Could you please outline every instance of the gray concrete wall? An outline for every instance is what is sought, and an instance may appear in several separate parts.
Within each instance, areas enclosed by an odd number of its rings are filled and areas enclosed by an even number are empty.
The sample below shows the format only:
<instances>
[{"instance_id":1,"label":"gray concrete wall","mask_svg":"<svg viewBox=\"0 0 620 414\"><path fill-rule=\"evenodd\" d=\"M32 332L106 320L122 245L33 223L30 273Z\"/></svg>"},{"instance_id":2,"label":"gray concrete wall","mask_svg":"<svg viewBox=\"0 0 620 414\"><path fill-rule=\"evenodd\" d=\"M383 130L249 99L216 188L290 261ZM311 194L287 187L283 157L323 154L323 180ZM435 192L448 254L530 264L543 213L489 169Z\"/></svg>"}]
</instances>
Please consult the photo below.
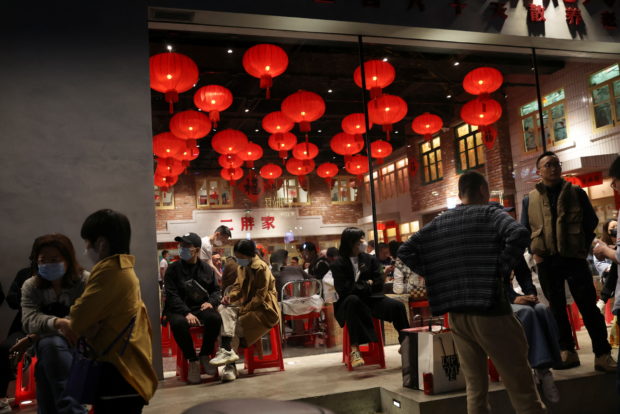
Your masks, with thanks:
<instances>
[{"instance_id":1,"label":"gray concrete wall","mask_svg":"<svg viewBox=\"0 0 620 414\"><path fill-rule=\"evenodd\" d=\"M155 223L153 202L151 124L148 61L147 1L82 2L73 0L60 3L52 2L12 2L4 5L0 23L3 42L0 54L0 160L2 180L0 186L0 214L2 225L0 244L3 265L0 281L6 291L18 268L25 267L33 239L42 234L53 232L65 233L73 240L80 262L87 267L91 265L83 254L84 244L79 235L81 224L88 214L102 208L112 208L129 216L133 231L131 249L136 258L136 272L140 278L143 298L149 310L154 330L153 340L155 351L159 356L159 297L157 278ZM0 311L0 338L4 334L14 314L4 303ZM153 363L161 373L161 360L158 356Z\"/></svg>"}]
</instances>

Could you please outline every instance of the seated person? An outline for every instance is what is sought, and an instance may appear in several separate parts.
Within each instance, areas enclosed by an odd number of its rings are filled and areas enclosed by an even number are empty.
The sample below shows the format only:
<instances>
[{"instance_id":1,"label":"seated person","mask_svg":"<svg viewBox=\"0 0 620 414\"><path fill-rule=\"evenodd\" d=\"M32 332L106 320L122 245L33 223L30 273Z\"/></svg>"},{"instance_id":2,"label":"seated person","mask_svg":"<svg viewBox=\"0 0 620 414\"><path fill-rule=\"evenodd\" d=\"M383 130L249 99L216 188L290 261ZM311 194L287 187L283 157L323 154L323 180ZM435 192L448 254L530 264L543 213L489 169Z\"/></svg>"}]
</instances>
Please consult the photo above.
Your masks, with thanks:
<instances>
[{"instance_id":1,"label":"seated person","mask_svg":"<svg viewBox=\"0 0 620 414\"><path fill-rule=\"evenodd\" d=\"M325 274L329 271L329 262L325 256L319 256L315 244L311 242L305 242L301 247L300 251L302 256L304 260L304 267L308 274L314 278L318 279L322 279Z\"/></svg>"},{"instance_id":2,"label":"seated person","mask_svg":"<svg viewBox=\"0 0 620 414\"><path fill-rule=\"evenodd\" d=\"M537 382L541 383L543 394L549 402L555 403L559 402L559 392L555 384L550 368L561 364L558 329L553 315L549 307L538 302L537 291L532 281L531 272L524 257L522 256L514 270L515 277L524 295L517 294L508 281L506 290L514 313L523 326L529 345L529 353L528 358L531 366L534 370Z\"/></svg>"},{"instance_id":3,"label":"seated person","mask_svg":"<svg viewBox=\"0 0 620 414\"><path fill-rule=\"evenodd\" d=\"M201 244L201 238L195 233L189 233L174 239L179 243L180 260L169 265L164 279L165 297L164 314L170 323L174 339L182 351L185 358L189 361L187 383L192 384L200 383L201 362L207 374L216 375L215 371L208 363L221 327L221 318L216 309L219 304L221 295L213 267L209 264L199 259ZM189 329L199 325L203 326L203 341L199 356L196 355L195 347Z\"/></svg>"},{"instance_id":4,"label":"seated person","mask_svg":"<svg viewBox=\"0 0 620 414\"><path fill-rule=\"evenodd\" d=\"M593 240L593 256L594 254L593 262L598 272L601 276L602 288L600 294L600 298L597 304L602 313L606 303L614 294L618 277L616 253L617 231L617 221L613 219L609 219L603 226L603 232L601 238Z\"/></svg>"},{"instance_id":5,"label":"seated person","mask_svg":"<svg viewBox=\"0 0 620 414\"><path fill-rule=\"evenodd\" d=\"M224 296L218 309L222 318L221 346L216 356L209 363L215 366L225 365L222 377L223 382L233 381L237 377L235 363L239 358L236 350L240 344L245 347L250 346L258 341L276 325L280 322L280 313L275 284L275 279L266 263L260 259L256 251L256 246L253 241L244 239L237 242L233 249L238 265L238 275L228 294Z\"/></svg>"},{"instance_id":6,"label":"seated person","mask_svg":"<svg viewBox=\"0 0 620 414\"><path fill-rule=\"evenodd\" d=\"M288 282L292 281L308 279L310 276L298 266L288 266L288 250L281 249L274 252L270 257L272 274L274 275L276 282L276 288L278 296L278 300L281 300L282 287Z\"/></svg>"},{"instance_id":7,"label":"seated person","mask_svg":"<svg viewBox=\"0 0 620 414\"><path fill-rule=\"evenodd\" d=\"M69 238L60 234L50 234L37 239L33 252L35 266L32 270L34 275L23 283L21 303L23 328L33 346L38 360L35 370L37 404L39 413L86 413L86 409L74 399L64 394L65 387L73 361L72 345L76 342L77 336L72 329L68 316L72 305L84 290L88 275L77 262L73 246Z\"/></svg>"},{"instance_id":8,"label":"seated person","mask_svg":"<svg viewBox=\"0 0 620 414\"><path fill-rule=\"evenodd\" d=\"M236 258L231 256L226 258L222 271L222 285L221 287L223 292L225 292L227 288L233 285L237 277L237 272L238 266Z\"/></svg>"},{"instance_id":9,"label":"seated person","mask_svg":"<svg viewBox=\"0 0 620 414\"><path fill-rule=\"evenodd\" d=\"M419 275L414 272L397 257L394 264L394 275L393 290L395 294L411 293L414 287L425 287L424 279Z\"/></svg>"},{"instance_id":10,"label":"seated person","mask_svg":"<svg viewBox=\"0 0 620 414\"><path fill-rule=\"evenodd\" d=\"M337 248L335 247L329 247L326 251L326 258L330 265L339 257L339 252Z\"/></svg>"},{"instance_id":11,"label":"seated person","mask_svg":"<svg viewBox=\"0 0 620 414\"><path fill-rule=\"evenodd\" d=\"M341 236L340 249L340 256L331 266L335 288L338 294L338 300L335 304L335 316L340 326L348 328L351 346L351 365L355 367L362 366L364 362L359 351L359 345L378 341L374 328L372 317L392 322L395 328L399 332L409 327L405 305L393 299L387 297L382 293L383 285L383 277L380 264L376 258L360 250L365 234L360 228L350 227L344 230ZM399 336L399 343L405 338L402 332Z\"/></svg>"}]
</instances>

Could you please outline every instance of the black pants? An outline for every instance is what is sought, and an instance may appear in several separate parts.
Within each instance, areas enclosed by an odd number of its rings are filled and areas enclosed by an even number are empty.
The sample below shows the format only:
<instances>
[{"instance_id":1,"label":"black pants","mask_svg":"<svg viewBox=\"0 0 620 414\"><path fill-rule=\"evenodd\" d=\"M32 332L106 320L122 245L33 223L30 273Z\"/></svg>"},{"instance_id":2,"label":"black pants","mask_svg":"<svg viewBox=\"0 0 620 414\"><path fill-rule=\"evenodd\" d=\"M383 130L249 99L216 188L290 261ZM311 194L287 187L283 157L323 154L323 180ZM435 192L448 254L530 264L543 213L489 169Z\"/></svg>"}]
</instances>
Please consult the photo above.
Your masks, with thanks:
<instances>
[{"instance_id":1,"label":"black pants","mask_svg":"<svg viewBox=\"0 0 620 414\"><path fill-rule=\"evenodd\" d=\"M551 310L557 323L559 331L559 344L561 350L574 350L575 346L571 328L566 309L565 280L567 281L572 295L583 318L584 324L590 336L595 355L599 356L610 352L611 347L607 339L607 330L604 317L596 306L596 293L591 272L586 259L566 258L552 256L544 258L544 261L537 265L541 286L546 297L549 301Z\"/></svg>"},{"instance_id":2,"label":"black pants","mask_svg":"<svg viewBox=\"0 0 620 414\"><path fill-rule=\"evenodd\" d=\"M335 310L337 319L342 327L346 323L349 335L351 345L358 345L378 341L372 321L372 317L393 323L394 327L399 333L399 343L404 339L405 335L400 332L404 329L409 328L408 318L404 304L393 299L383 296L366 298L362 299L355 295L350 295L345 298L343 302L338 304L338 308Z\"/></svg>"},{"instance_id":3,"label":"black pants","mask_svg":"<svg viewBox=\"0 0 620 414\"><path fill-rule=\"evenodd\" d=\"M93 406L95 414L140 414L146 402L128 382L124 378L118 371L115 366L109 363L103 363L102 375L99 382L99 388L97 400Z\"/></svg>"},{"instance_id":4,"label":"black pants","mask_svg":"<svg viewBox=\"0 0 620 414\"><path fill-rule=\"evenodd\" d=\"M199 356L210 355L213 351L215 342L220 332L222 323L220 315L216 310L211 308L203 311L192 312L200 321L203 326L203 341ZM197 357L191 335L189 331L190 327L185 316L178 314L170 313L167 315L174 338L187 360L196 360Z\"/></svg>"},{"instance_id":5,"label":"black pants","mask_svg":"<svg viewBox=\"0 0 620 414\"><path fill-rule=\"evenodd\" d=\"M10 334L5 341L0 344L0 398L4 398L7 397L7 391L9 383L15 378L15 372L10 362L10 358L9 349L15 345L18 340L26 336L26 334L20 331Z\"/></svg>"}]
</instances>

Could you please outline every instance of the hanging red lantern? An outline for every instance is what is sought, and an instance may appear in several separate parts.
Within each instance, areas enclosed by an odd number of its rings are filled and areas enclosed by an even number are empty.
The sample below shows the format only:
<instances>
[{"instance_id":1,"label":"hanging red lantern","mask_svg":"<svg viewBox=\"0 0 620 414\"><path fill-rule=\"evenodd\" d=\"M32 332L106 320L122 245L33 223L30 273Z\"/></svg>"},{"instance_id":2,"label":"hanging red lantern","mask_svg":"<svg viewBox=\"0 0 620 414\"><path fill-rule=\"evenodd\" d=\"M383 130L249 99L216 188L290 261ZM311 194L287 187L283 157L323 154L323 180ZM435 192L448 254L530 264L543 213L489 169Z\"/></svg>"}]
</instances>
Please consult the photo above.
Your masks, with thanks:
<instances>
[{"instance_id":1,"label":"hanging red lantern","mask_svg":"<svg viewBox=\"0 0 620 414\"><path fill-rule=\"evenodd\" d=\"M500 71L494 68L488 67L480 67L469 72L463 79L463 88L469 93L475 95L487 95L499 89L503 82L503 77Z\"/></svg>"},{"instance_id":2,"label":"hanging red lantern","mask_svg":"<svg viewBox=\"0 0 620 414\"><path fill-rule=\"evenodd\" d=\"M216 127L220 119L219 113L227 109L233 103L233 96L230 90L222 86L216 85L208 85L200 88L194 95L194 102L197 107L203 111L208 112L210 120L213 122L213 126Z\"/></svg>"},{"instance_id":3,"label":"hanging red lantern","mask_svg":"<svg viewBox=\"0 0 620 414\"><path fill-rule=\"evenodd\" d=\"M178 176L164 176L156 174L154 176L154 185L158 187L162 191L166 192L168 189L176 184L178 180Z\"/></svg>"},{"instance_id":4,"label":"hanging red lantern","mask_svg":"<svg viewBox=\"0 0 620 414\"><path fill-rule=\"evenodd\" d=\"M211 122L207 116L200 112L192 110L186 110L188 111L183 111L176 114L171 118L169 126L172 133L179 138L196 140L205 137L211 130Z\"/></svg>"},{"instance_id":5,"label":"hanging red lantern","mask_svg":"<svg viewBox=\"0 0 620 414\"><path fill-rule=\"evenodd\" d=\"M289 132L294 126L294 122L286 116L283 112L279 111L275 111L268 114L263 118L262 122L262 126L264 130L271 134L282 133Z\"/></svg>"},{"instance_id":6,"label":"hanging red lantern","mask_svg":"<svg viewBox=\"0 0 620 414\"><path fill-rule=\"evenodd\" d=\"M375 124L382 125L383 129L386 134L388 141L390 138L390 133L392 130L392 125L402 120L406 116L408 108L406 102L400 97L393 95L384 94L379 97L370 101L368 104L369 119Z\"/></svg>"},{"instance_id":7,"label":"hanging red lantern","mask_svg":"<svg viewBox=\"0 0 620 414\"><path fill-rule=\"evenodd\" d=\"M236 154L243 150L248 143L247 136L243 132L233 129L227 129L218 132L213 136L211 144L214 150L220 154Z\"/></svg>"},{"instance_id":8,"label":"hanging red lantern","mask_svg":"<svg viewBox=\"0 0 620 414\"><path fill-rule=\"evenodd\" d=\"M283 171L281 167L272 163L270 163L265 165L260 169L259 173L262 178L266 180L272 185L274 181L281 176Z\"/></svg>"},{"instance_id":9,"label":"hanging red lantern","mask_svg":"<svg viewBox=\"0 0 620 414\"><path fill-rule=\"evenodd\" d=\"M376 140L370 144L371 150L371 156L377 159L380 165L384 159L392 153L393 149L392 145L386 141L382 140Z\"/></svg>"},{"instance_id":10,"label":"hanging red lantern","mask_svg":"<svg viewBox=\"0 0 620 414\"><path fill-rule=\"evenodd\" d=\"M460 115L463 120L470 125L481 126L491 125L501 117L502 113L502 107L495 99L488 99L484 100L479 97L466 103L461 109Z\"/></svg>"},{"instance_id":11,"label":"hanging red lantern","mask_svg":"<svg viewBox=\"0 0 620 414\"><path fill-rule=\"evenodd\" d=\"M482 138L484 143L488 150L492 149L497 139L498 133L497 129L490 125L488 126L484 126L480 127L482 132Z\"/></svg>"},{"instance_id":12,"label":"hanging red lantern","mask_svg":"<svg viewBox=\"0 0 620 414\"><path fill-rule=\"evenodd\" d=\"M310 132L311 128L310 123L320 118L325 113L325 104L323 98L316 93L300 90L284 99L281 105L281 111L291 120L299 124L300 131L304 133Z\"/></svg>"},{"instance_id":13,"label":"hanging red lantern","mask_svg":"<svg viewBox=\"0 0 620 414\"><path fill-rule=\"evenodd\" d=\"M198 68L192 59L185 55L177 53L161 53L150 57L149 61L150 73L150 87L155 90L165 94L165 99L170 105L170 113L173 113L173 104L178 102L178 94L186 91L192 88L198 82Z\"/></svg>"},{"instance_id":14,"label":"hanging red lantern","mask_svg":"<svg viewBox=\"0 0 620 414\"><path fill-rule=\"evenodd\" d=\"M423 136L426 141L431 141L433 134L434 134L441 130L443 126L443 122L441 118L436 115L427 112L423 114L418 116L413 120L412 125L412 130L416 133Z\"/></svg>"},{"instance_id":15,"label":"hanging red lantern","mask_svg":"<svg viewBox=\"0 0 620 414\"><path fill-rule=\"evenodd\" d=\"M177 159L173 158L159 158L157 161L157 166L155 172L155 174L162 176L177 176L183 173L185 169L185 167L181 161Z\"/></svg>"},{"instance_id":16,"label":"hanging red lantern","mask_svg":"<svg viewBox=\"0 0 620 414\"><path fill-rule=\"evenodd\" d=\"M298 181L303 188L307 188L307 182L305 176L312 172L315 167L315 162L312 160L299 160L295 158L290 158L286 163L286 168L289 173L298 177Z\"/></svg>"},{"instance_id":17,"label":"hanging red lantern","mask_svg":"<svg viewBox=\"0 0 620 414\"><path fill-rule=\"evenodd\" d=\"M158 134L153 137L153 152L157 157L164 158L176 157L178 153L186 148L186 142L183 140L178 138L173 134L169 132L165 132Z\"/></svg>"},{"instance_id":18,"label":"hanging red lantern","mask_svg":"<svg viewBox=\"0 0 620 414\"><path fill-rule=\"evenodd\" d=\"M317 167L317 175L325 180L329 188L333 188L333 178L338 174L339 170L338 166L335 164L327 162L322 164Z\"/></svg>"},{"instance_id":19,"label":"hanging red lantern","mask_svg":"<svg viewBox=\"0 0 620 414\"><path fill-rule=\"evenodd\" d=\"M251 173L247 175L238 183L237 188L241 191L253 202L257 202L257 201L264 191L264 188L260 186L257 178L255 174L252 174L252 171L249 172Z\"/></svg>"},{"instance_id":20,"label":"hanging red lantern","mask_svg":"<svg viewBox=\"0 0 620 414\"><path fill-rule=\"evenodd\" d=\"M341 132L332 137L330 141L330 146L333 152L337 154L345 156L345 162L347 162L353 154L360 152L364 147L364 141L361 135L353 135L343 132Z\"/></svg>"},{"instance_id":21,"label":"hanging red lantern","mask_svg":"<svg viewBox=\"0 0 620 414\"><path fill-rule=\"evenodd\" d=\"M185 140L186 144L185 148L179 151L175 157L177 159L183 162L184 167L187 168L190 162L198 157L200 153L198 146L195 140Z\"/></svg>"},{"instance_id":22,"label":"hanging red lantern","mask_svg":"<svg viewBox=\"0 0 620 414\"><path fill-rule=\"evenodd\" d=\"M248 143L241 151L237 153L238 157L244 161L245 161L247 168L254 168L254 162L262 158L263 154L263 150L261 146L252 142L248 142Z\"/></svg>"},{"instance_id":23,"label":"hanging red lantern","mask_svg":"<svg viewBox=\"0 0 620 414\"><path fill-rule=\"evenodd\" d=\"M237 181L243 177L244 173L242 169L240 168L225 168L221 170L220 175L223 179L227 181L233 186L235 181Z\"/></svg>"},{"instance_id":24,"label":"hanging red lantern","mask_svg":"<svg viewBox=\"0 0 620 414\"><path fill-rule=\"evenodd\" d=\"M218 162L221 167L227 169L233 169L241 167L243 164L243 160L238 156L234 154L223 154L218 157Z\"/></svg>"},{"instance_id":25,"label":"hanging red lantern","mask_svg":"<svg viewBox=\"0 0 620 414\"><path fill-rule=\"evenodd\" d=\"M282 133L272 134L269 138L268 143L269 147L275 151L278 151L280 158L285 159L288 157L288 151L292 149L297 143L297 137L293 134L289 132Z\"/></svg>"},{"instance_id":26,"label":"hanging red lantern","mask_svg":"<svg viewBox=\"0 0 620 414\"><path fill-rule=\"evenodd\" d=\"M363 113L355 113L348 115L342 120L341 125L343 131L349 134L354 135L360 135L366 133L365 116ZM372 128L372 122L368 119L369 128Z\"/></svg>"},{"instance_id":27,"label":"hanging red lantern","mask_svg":"<svg viewBox=\"0 0 620 414\"><path fill-rule=\"evenodd\" d=\"M395 72L394 68L390 63L379 60L372 60L364 62L364 65L366 88L370 93L372 99L379 97L382 93L382 89L391 84L395 78ZM354 81L358 87L362 87L361 65L354 70Z\"/></svg>"},{"instance_id":28,"label":"hanging red lantern","mask_svg":"<svg viewBox=\"0 0 620 414\"><path fill-rule=\"evenodd\" d=\"M292 150L293 157L299 160L308 160L316 158L319 152L318 148L315 144L307 142L303 142L294 146Z\"/></svg>"},{"instance_id":29,"label":"hanging red lantern","mask_svg":"<svg viewBox=\"0 0 620 414\"><path fill-rule=\"evenodd\" d=\"M354 175L359 176L368 172L369 171L368 166L368 157L360 154L354 156L345 164L345 168L350 174Z\"/></svg>"},{"instance_id":30,"label":"hanging red lantern","mask_svg":"<svg viewBox=\"0 0 620 414\"><path fill-rule=\"evenodd\" d=\"M260 79L260 89L266 89L266 98L270 99L270 89L273 83L272 79L284 73L288 65L288 57L286 53L281 47L270 44L258 44L248 49L244 54L242 62L243 66L247 73L256 78Z\"/></svg>"}]
</instances>

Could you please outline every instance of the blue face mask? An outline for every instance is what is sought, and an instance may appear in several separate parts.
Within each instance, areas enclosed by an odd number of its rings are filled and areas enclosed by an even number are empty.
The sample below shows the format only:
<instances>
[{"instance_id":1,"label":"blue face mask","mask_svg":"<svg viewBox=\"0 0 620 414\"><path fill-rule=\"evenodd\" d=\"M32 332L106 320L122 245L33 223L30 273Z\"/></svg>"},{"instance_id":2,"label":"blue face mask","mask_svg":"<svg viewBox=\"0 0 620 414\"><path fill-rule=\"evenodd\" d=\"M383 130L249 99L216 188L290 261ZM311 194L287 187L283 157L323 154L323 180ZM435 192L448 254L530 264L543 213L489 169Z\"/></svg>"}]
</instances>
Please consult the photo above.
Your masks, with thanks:
<instances>
[{"instance_id":1,"label":"blue face mask","mask_svg":"<svg viewBox=\"0 0 620 414\"><path fill-rule=\"evenodd\" d=\"M38 274L43 278L49 281L54 281L60 279L65 275L66 271L64 262L57 262L59 263L38 264Z\"/></svg>"},{"instance_id":2,"label":"blue face mask","mask_svg":"<svg viewBox=\"0 0 620 414\"><path fill-rule=\"evenodd\" d=\"M180 247L179 251L179 255L182 260L187 261L191 260L193 256L191 251L190 248L184 247Z\"/></svg>"},{"instance_id":3,"label":"blue face mask","mask_svg":"<svg viewBox=\"0 0 620 414\"><path fill-rule=\"evenodd\" d=\"M237 258L238 265L241 266L248 266L252 260L248 259Z\"/></svg>"}]
</instances>

